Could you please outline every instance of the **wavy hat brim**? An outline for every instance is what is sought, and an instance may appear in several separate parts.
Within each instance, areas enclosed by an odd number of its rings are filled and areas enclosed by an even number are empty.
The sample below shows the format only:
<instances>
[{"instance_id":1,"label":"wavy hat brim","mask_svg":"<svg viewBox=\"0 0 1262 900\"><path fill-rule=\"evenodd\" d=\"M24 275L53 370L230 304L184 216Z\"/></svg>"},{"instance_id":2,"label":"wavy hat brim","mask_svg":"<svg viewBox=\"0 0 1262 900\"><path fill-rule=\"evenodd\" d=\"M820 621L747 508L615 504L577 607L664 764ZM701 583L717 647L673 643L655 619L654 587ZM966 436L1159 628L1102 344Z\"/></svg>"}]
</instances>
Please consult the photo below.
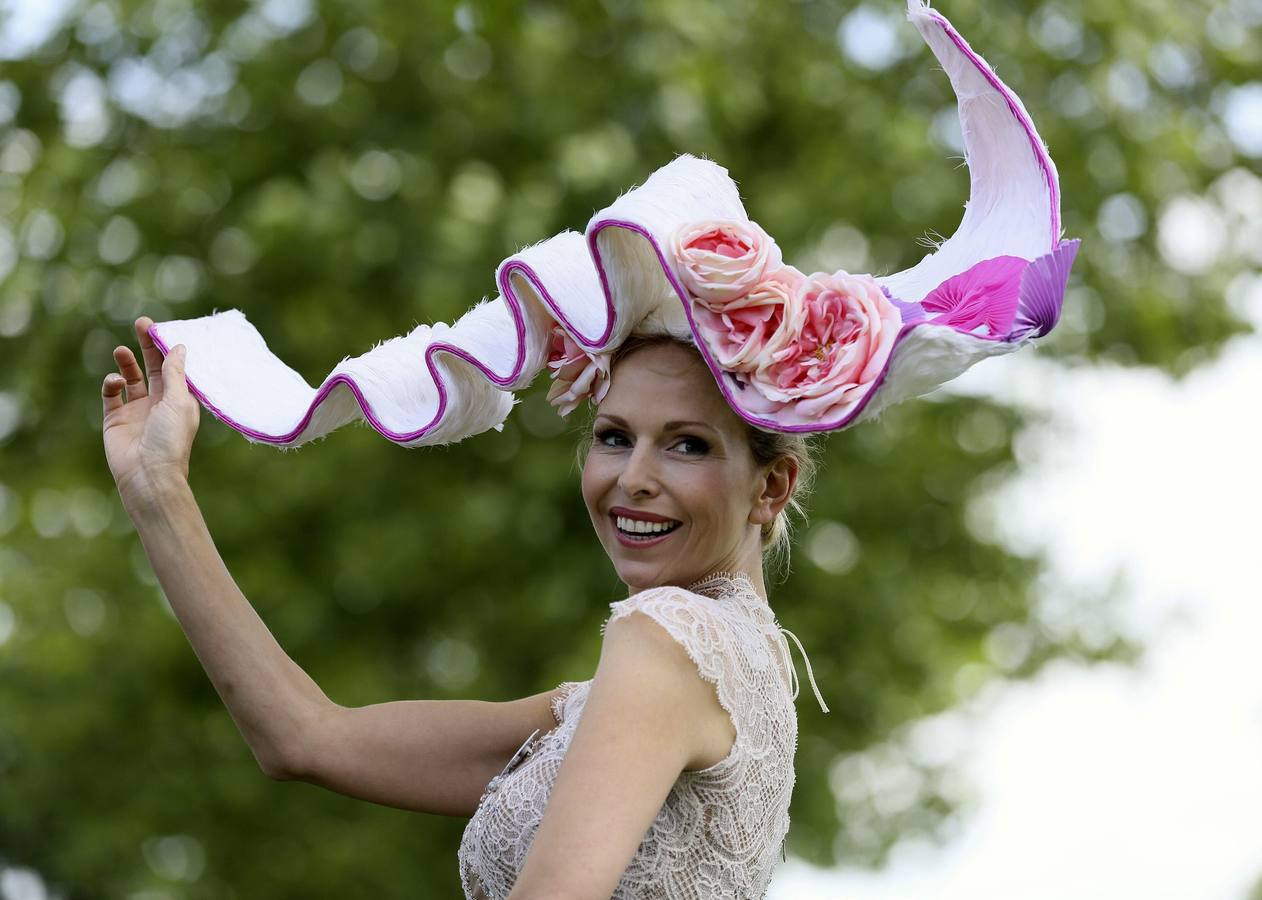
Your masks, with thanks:
<instances>
[{"instance_id":1,"label":"wavy hat brim","mask_svg":"<svg viewBox=\"0 0 1262 900\"><path fill-rule=\"evenodd\" d=\"M1022 103L942 15L918 0L909 0L908 16L944 68L957 97L971 193L957 231L911 269L875 279L899 308L903 321L881 372L843 406L818 419L799 416L791 405L774 413L756 412L716 361L700 334L674 260L665 252L671 234L690 221L748 219L734 182L722 166L687 154L679 156L592 217L583 234L567 230L504 259L496 271L497 298L479 302L454 324L421 325L356 357L343 359L316 389L275 355L240 310L232 309L197 318L157 322L149 332L164 355L176 344L186 345L186 375L190 389L216 417L254 442L294 448L361 418L388 439L406 446L445 445L502 425L516 401L512 393L526 388L546 365L554 322L591 353L611 350L632 334L669 333L695 342L732 408L754 427L780 431L833 431L870 419L897 402L928 393L986 358L1014 351L1055 327L1078 242L1061 240L1059 183L1055 166ZM964 329L928 312L927 299L968 290L996 260L1017 261L1011 272L1009 326L999 333L983 328Z\"/></svg>"}]
</instances>

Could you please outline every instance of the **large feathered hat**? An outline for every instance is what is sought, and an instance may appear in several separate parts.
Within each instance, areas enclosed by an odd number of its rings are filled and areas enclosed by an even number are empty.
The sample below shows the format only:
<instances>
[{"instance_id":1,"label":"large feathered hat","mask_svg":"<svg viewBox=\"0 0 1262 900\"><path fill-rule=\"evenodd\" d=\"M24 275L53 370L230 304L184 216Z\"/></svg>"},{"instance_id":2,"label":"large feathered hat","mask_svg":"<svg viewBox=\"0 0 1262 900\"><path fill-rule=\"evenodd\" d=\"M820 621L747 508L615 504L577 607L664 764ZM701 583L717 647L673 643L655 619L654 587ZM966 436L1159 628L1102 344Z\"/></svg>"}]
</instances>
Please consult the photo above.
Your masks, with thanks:
<instances>
[{"instance_id":1,"label":"large feathered hat","mask_svg":"<svg viewBox=\"0 0 1262 900\"><path fill-rule=\"evenodd\" d=\"M748 217L728 171L714 162L682 154L592 217L583 234L567 230L504 259L496 271L497 298L477 303L454 324L423 325L338 364L316 389L272 353L241 311L233 309L198 318L157 322L148 332L165 355L177 343L187 346L186 374L190 389L215 416L253 441L291 448L303 444L362 417L388 439L409 447L454 442L502 425L521 391L545 368L554 380L548 398L566 415L584 398L599 400L608 386L610 353L632 334L670 334L695 342L732 409L757 428L781 431L836 431L870 419L894 403L928 393L987 357L1009 353L1048 333L1056 325L1078 240L1062 241L1057 170L1022 103L943 16L919 0L909 0L908 16L942 64L957 97L972 192L957 232L908 270L881 277L843 272L804 273L785 263L773 239Z\"/></svg>"}]
</instances>

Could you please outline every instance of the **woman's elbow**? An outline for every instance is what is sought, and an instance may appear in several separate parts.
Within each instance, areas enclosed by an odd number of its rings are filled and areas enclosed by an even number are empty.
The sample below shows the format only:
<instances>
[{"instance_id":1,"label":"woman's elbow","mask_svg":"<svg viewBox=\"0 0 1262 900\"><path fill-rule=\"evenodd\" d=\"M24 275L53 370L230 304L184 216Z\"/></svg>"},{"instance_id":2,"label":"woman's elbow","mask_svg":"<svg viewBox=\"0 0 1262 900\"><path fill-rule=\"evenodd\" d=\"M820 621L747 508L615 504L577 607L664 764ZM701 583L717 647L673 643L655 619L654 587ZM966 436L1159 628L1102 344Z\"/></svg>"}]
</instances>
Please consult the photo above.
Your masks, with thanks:
<instances>
[{"instance_id":1,"label":"woman's elbow","mask_svg":"<svg viewBox=\"0 0 1262 900\"><path fill-rule=\"evenodd\" d=\"M252 744L251 749L261 770L268 778L278 781L311 781L316 775L316 768L322 755L327 752L327 738L334 723L333 713L341 709L329 705L326 709L304 711L285 739Z\"/></svg>"},{"instance_id":2,"label":"woman's elbow","mask_svg":"<svg viewBox=\"0 0 1262 900\"><path fill-rule=\"evenodd\" d=\"M254 756L263 774L268 778L275 781L285 781L302 780L301 770L288 755L277 752L261 752L255 751Z\"/></svg>"}]
</instances>

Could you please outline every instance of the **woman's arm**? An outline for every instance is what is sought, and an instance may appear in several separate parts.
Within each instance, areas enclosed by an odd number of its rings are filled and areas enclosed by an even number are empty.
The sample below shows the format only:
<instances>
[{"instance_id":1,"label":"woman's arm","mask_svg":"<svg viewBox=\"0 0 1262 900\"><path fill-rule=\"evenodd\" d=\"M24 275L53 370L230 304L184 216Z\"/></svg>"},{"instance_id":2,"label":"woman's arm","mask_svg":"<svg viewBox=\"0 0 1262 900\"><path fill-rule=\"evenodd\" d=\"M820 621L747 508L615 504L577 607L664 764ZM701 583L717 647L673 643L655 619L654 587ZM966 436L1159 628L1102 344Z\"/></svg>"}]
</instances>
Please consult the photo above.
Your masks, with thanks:
<instances>
[{"instance_id":1,"label":"woman's arm","mask_svg":"<svg viewBox=\"0 0 1262 900\"><path fill-rule=\"evenodd\" d=\"M157 482L145 503L128 508L154 571L173 610L194 651L263 771L273 778L290 778L290 759L324 709L333 706L322 690L282 649L235 582L218 553L190 487L182 477L170 473Z\"/></svg>"},{"instance_id":2,"label":"woman's arm","mask_svg":"<svg viewBox=\"0 0 1262 900\"><path fill-rule=\"evenodd\" d=\"M682 771L709 766L725 757L735 741L730 717L720 703L713 684L703 677L685 649L657 621L638 611L608 623L596 673L579 724L559 770L545 812L508 900L573 900L611 896Z\"/></svg>"},{"instance_id":3,"label":"woman's arm","mask_svg":"<svg viewBox=\"0 0 1262 900\"><path fill-rule=\"evenodd\" d=\"M152 566L190 643L263 771L272 779L304 781L357 799L414 811L469 818L475 812L484 788L531 731L555 728L550 702L555 690L508 702L472 700L403 700L353 708L338 705L284 652L233 580L217 551L189 486L177 479L159 493L146 511L132 515Z\"/></svg>"},{"instance_id":4,"label":"woman's arm","mask_svg":"<svg viewBox=\"0 0 1262 900\"><path fill-rule=\"evenodd\" d=\"M535 731L546 732L558 726L550 705L558 689L553 690L511 701L451 700L404 700L351 708L336 706L327 710L290 761L293 778L351 797L398 808L438 815L468 818L474 815L490 780L503 769L518 748Z\"/></svg>"},{"instance_id":5,"label":"woman's arm","mask_svg":"<svg viewBox=\"0 0 1262 900\"><path fill-rule=\"evenodd\" d=\"M124 507L133 521L167 599L194 650L262 769L275 777L285 776L287 753L320 708L329 702L317 685L284 653L234 582L216 550L188 483L190 453L200 419L200 404L189 392L184 370L186 347L177 344L166 358L150 336L151 318L139 317L134 324L147 371L142 371L129 346L115 347L114 358L120 372L107 375L102 383L103 436L106 458Z\"/></svg>"},{"instance_id":6,"label":"woman's arm","mask_svg":"<svg viewBox=\"0 0 1262 900\"><path fill-rule=\"evenodd\" d=\"M393 806L452 815L472 815L484 786L531 731L553 728L549 692L509 702L414 700L347 709L330 701L310 677L285 654L233 580L218 553L188 483L189 456L201 413L184 376L184 348L178 344L165 360L147 332L153 321L143 316L135 322L149 381L129 348L120 345L113 353L120 372L106 376L102 385L104 445L109 468L155 572L180 625L263 771L276 779L301 779L350 796Z\"/></svg>"}]
</instances>

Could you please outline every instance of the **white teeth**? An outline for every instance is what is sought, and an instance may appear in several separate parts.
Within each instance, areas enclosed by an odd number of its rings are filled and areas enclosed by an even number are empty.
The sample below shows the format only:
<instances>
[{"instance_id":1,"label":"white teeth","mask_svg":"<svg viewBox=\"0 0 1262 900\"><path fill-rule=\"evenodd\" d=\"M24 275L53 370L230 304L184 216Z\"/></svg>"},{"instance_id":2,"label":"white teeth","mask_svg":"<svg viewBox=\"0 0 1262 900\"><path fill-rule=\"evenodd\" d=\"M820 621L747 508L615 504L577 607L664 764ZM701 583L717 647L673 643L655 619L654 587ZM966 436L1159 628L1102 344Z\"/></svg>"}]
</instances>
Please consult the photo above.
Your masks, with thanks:
<instances>
[{"instance_id":1,"label":"white teeth","mask_svg":"<svg viewBox=\"0 0 1262 900\"><path fill-rule=\"evenodd\" d=\"M617 527L624 532L642 534L663 533L674 529L679 523L650 522L619 516L615 518Z\"/></svg>"}]
</instances>

